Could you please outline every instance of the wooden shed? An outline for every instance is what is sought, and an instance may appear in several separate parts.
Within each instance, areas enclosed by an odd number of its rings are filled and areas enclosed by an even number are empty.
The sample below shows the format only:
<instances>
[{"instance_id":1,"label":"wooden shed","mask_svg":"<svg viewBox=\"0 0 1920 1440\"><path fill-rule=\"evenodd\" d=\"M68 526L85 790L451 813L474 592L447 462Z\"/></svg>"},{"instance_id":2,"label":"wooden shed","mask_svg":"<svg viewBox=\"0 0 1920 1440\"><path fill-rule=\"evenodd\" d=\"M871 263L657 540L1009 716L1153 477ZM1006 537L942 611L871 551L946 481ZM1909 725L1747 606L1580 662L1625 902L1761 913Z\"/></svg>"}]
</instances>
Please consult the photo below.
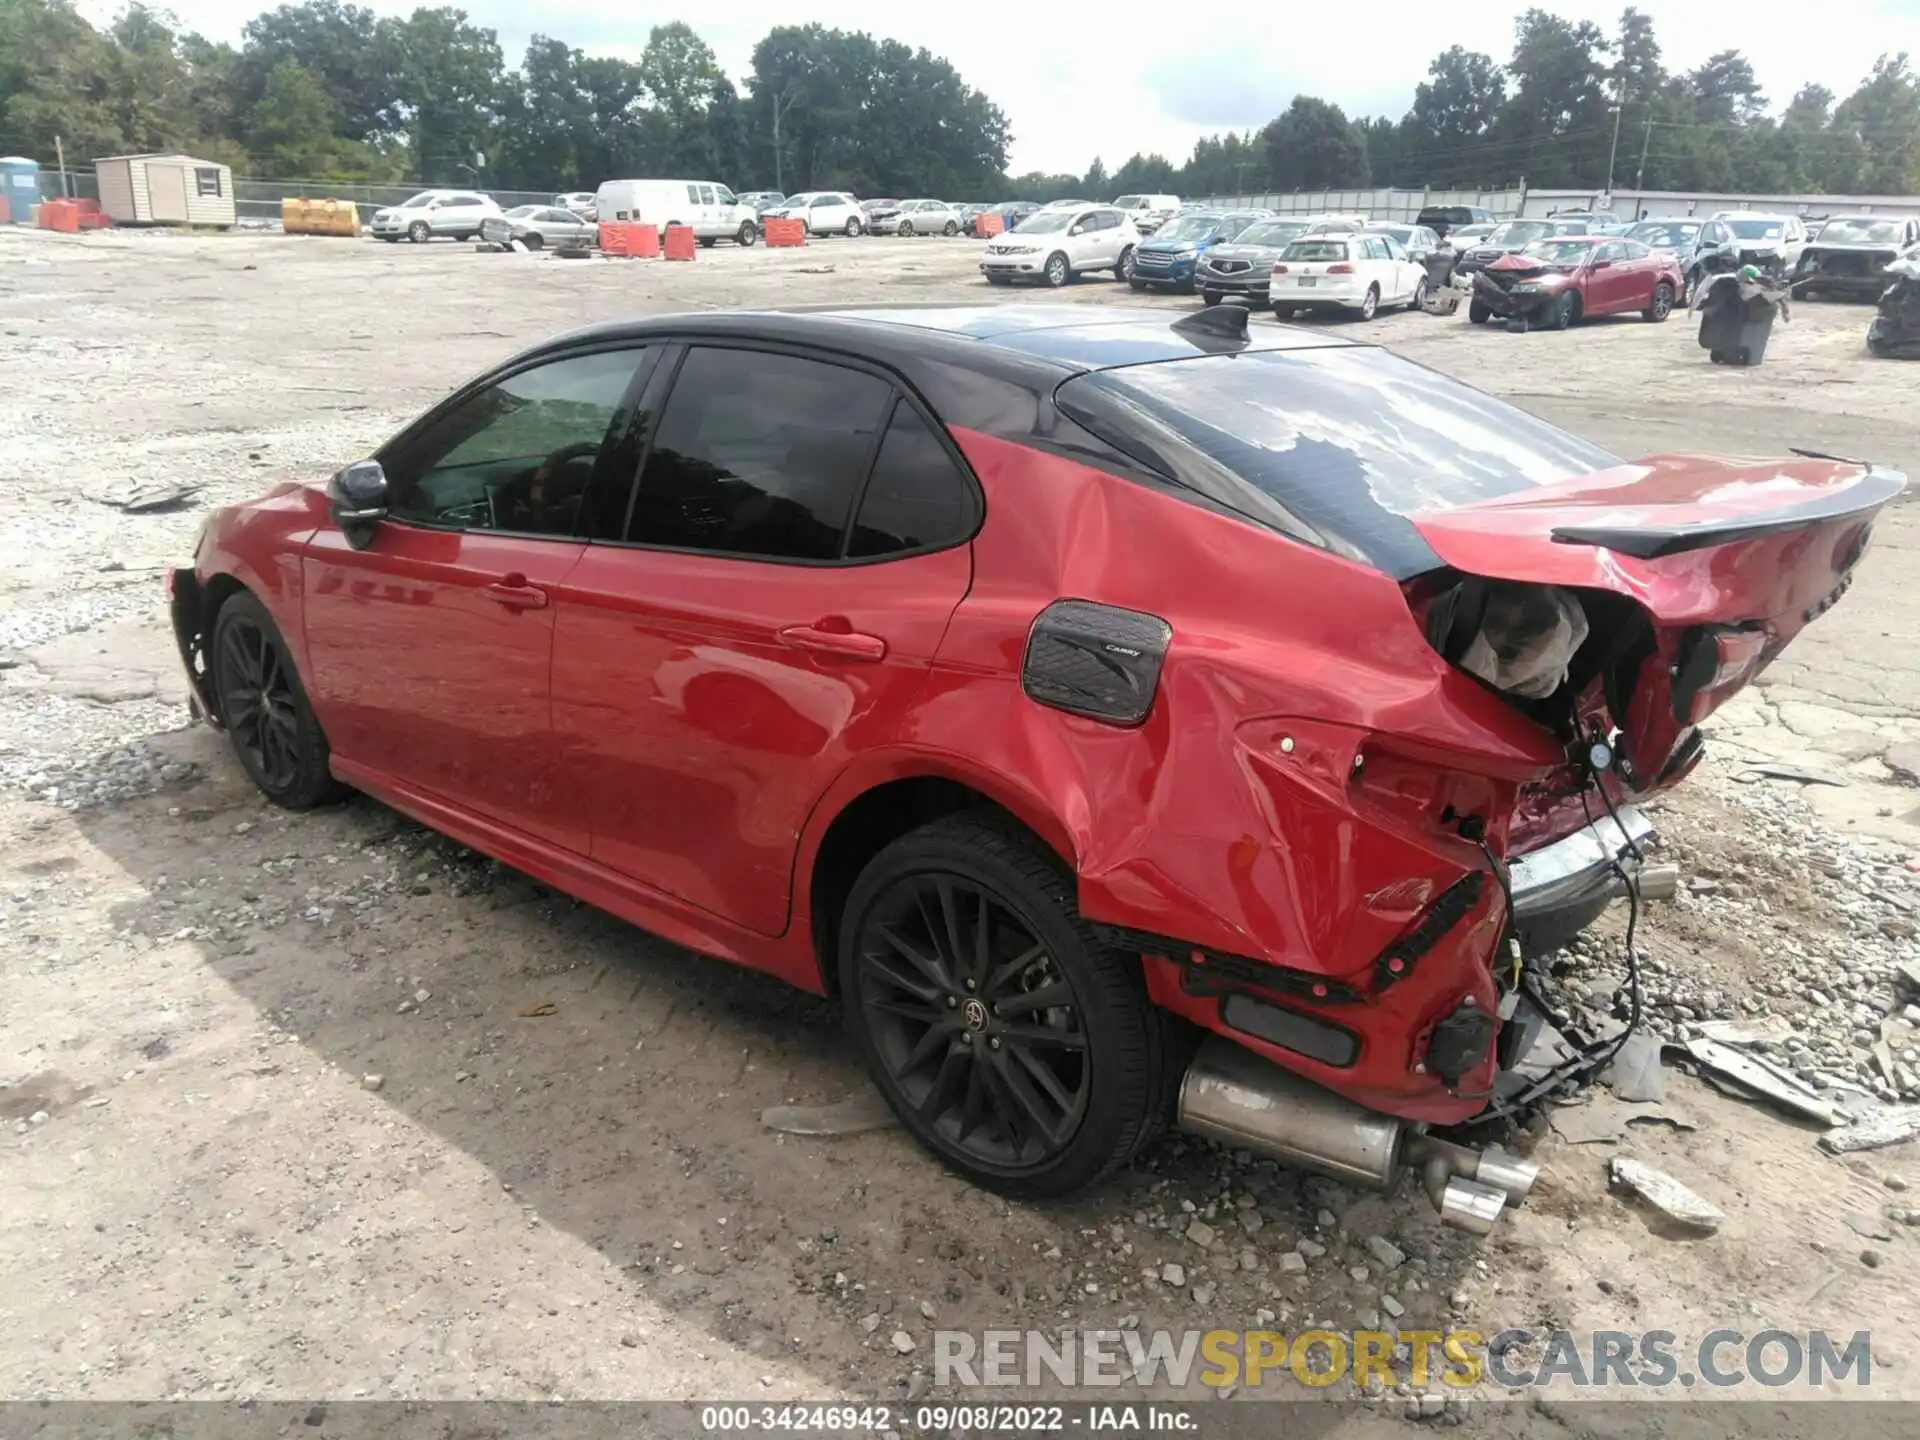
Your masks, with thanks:
<instances>
[{"instance_id":1,"label":"wooden shed","mask_svg":"<svg viewBox=\"0 0 1920 1440\"><path fill-rule=\"evenodd\" d=\"M185 225L227 228L236 222L236 206L230 166L181 154L141 154L97 159L95 169L101 209L118 225Z\"/></svg>"}]
</instances>

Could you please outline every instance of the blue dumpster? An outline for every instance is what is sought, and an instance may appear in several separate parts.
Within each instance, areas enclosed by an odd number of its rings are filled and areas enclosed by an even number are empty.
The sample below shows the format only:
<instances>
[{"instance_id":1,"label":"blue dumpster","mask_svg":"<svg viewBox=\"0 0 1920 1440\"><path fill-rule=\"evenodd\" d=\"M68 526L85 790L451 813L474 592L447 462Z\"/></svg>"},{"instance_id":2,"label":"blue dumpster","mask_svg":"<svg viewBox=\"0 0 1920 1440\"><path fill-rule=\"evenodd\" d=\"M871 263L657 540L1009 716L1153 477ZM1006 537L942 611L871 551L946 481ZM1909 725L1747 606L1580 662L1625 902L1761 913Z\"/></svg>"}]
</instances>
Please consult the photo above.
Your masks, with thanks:
<instances>
[{"instance_id":1,"label":"blue dumpster","mask_svg":"<svg viewBox=\"0 0 1920 1440\"><path fill-rule=\"evenodd\" d=\"M0 198L7 202L7 218L13 223L23 225L30 223L32 207L40 203L39 165L36 161L22 156L0 157Z\"/></svg>"}]
</instances>

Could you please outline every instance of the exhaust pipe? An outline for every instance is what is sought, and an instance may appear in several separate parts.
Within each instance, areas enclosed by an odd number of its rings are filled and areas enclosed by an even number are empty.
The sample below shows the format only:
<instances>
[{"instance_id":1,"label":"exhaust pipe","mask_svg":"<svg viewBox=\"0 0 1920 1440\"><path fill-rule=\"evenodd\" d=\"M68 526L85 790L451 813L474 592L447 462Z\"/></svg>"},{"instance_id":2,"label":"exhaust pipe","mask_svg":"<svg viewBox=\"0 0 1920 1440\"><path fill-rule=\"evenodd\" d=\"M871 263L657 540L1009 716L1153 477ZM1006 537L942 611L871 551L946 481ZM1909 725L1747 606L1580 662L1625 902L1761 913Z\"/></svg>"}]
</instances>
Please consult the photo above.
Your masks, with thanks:
<instances>
[{"instance_id":1,"label":"exhaust pipe","mask_svg":"<svg viewBox=\"0 0 1920 1440\"><path fill-rule=\"evenodd\" d=\"M1679 886L1679 867L1671 862L1643 863L1635 873L1636 886L1643 901L1671 901L1677 895ZM1610 890L1611 897L1616 899L1625 898L1629 892L1626 882L1616 875Z\"/></svg>"},{"instance_id":2,"label":"exhaust pipe","mask_svg":"<svg viewBox=\"0 0 1920 1440\"><path fill-rule=\"evenodd\" d=\"M1271 1063L1224 1038L1212 1035L1203 1043L1181 1082L1177 1116L1180 1128L1197 1135L1245 1147L1282 1162L1371 1190L1391 1190L1411 1159L1443 1223L1478 1234L1487 1234L1509 1203L1520 1204L1537 1178L1538 1166L1496 1150L1478 1150L1419 1135L1409 1137L1404 1121L1366 1108Z\"/></svg>"}]
</instances>

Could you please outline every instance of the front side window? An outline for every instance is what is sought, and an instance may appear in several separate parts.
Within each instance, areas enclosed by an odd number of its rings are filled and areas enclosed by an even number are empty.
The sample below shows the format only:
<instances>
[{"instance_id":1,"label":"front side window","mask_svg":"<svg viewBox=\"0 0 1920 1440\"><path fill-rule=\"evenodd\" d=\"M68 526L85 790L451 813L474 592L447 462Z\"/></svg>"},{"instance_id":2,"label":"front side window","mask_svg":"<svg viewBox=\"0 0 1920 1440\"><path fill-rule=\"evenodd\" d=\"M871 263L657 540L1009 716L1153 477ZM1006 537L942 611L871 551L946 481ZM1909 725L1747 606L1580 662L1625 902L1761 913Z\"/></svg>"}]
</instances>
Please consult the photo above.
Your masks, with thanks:
<instances>
[{"instance_id":1,"label":"front side window","mask_svg":"<svg viewBox=\"0 0 1920 1440\"><path fill-rule=\"evenodd\" d=\"M699 190L699 199L702 204L711 205L717 203L717 195L715 189L712 185L700 185Z\"/></svg>"},{"instance_id":2,"label":"front side window","mask_svg":"<svg viewBox=\"0 0 1920 1440\"><path fill-rule=\"evenodd\" d=\"M792 355L697 346L687 354L661 417L656 440L642 474L627 539L641 544L788 560L838 559L852 502L893 393L889 384L865 372Z\"/></svg>"},{"instance_id":3,"label":"front side window","mask_svg":"<svg viewBox=\"0 0 1920 1440\"><path fill-rule=\"evenodd\" d=\"M570 357L530 367L495 383L431 422L423 432L403 440L387 466L390 489L389 514L393 519L440 527L561 536L572 534L596 461L643 352L626 349Z\"/></svg>"}]
</instances>

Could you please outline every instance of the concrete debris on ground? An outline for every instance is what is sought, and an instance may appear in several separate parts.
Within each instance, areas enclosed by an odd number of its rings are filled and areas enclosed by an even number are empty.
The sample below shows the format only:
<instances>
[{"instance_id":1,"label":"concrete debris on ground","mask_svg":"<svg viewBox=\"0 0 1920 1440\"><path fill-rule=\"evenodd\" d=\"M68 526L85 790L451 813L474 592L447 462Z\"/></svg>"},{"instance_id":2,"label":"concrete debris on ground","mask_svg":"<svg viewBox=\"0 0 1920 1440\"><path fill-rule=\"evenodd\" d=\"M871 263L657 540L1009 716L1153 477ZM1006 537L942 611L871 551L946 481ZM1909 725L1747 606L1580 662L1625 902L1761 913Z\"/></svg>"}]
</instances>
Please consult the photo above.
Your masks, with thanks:
<instances>
[{"instance_id":1,"label":"concrete debris on ground","mask_svg":"<svg viewBox=\"0 0 1920 1440\"><path fill-rule=\"evenodd\" d=\"M1677 1180L1656 1168L1628 1157L1619 1156L1610 1161L1610 1179L1615 1186L1631 1192L1672 1220L1689 1228L1707 1233L1716 1232L1725 1220L1724 1212Z\"/></svg>"},{"instance_id":2,"label":"concrete debris on ground","mask_svg":"<svg viewBox=\"0 0 1920 1440\"><path fill-rule=\"evenodd\" d=\"M1836 1154L1842 1154L1887 1147L1920 1137L1920 1104L1886 1109L1844 1128L1830 1131L1821 1137L1819 1143L1823 1149Z\"/></svg>"},{"instance_id":3,"label":"concrete debris on ground","mask_svg":"<svg viewBox=\"0 0 1920 1440\"><path fill-rule=\"evenodd\" d=\"M1626 1137L1631 1126L1640 1123L1661 1123L1678 1130L1690 1131L1698 1128L1697 1122L1670 1104L1651 1101L1627 1101L1610 1094L1593 1093L1578 1102L1554 1107L1548 1113L1548 1121L1554 1132L1568 1144L1586 1144L1618 1141Z\"/></svg>"}]
</instances>

